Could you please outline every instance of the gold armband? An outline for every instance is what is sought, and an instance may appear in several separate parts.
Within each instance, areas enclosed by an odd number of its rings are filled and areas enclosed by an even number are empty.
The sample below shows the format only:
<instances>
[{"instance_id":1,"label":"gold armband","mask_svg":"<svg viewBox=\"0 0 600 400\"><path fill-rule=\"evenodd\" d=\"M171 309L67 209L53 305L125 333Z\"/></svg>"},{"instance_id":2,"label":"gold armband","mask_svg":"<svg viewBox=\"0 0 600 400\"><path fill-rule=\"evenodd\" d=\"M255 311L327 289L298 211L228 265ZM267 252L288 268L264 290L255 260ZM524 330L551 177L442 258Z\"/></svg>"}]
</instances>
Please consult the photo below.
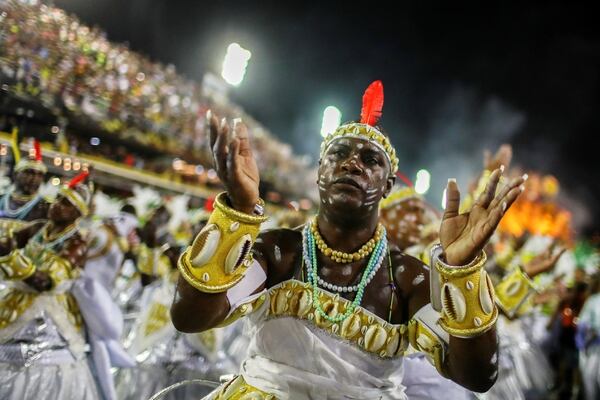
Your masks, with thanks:
<instances>
[{"instance_id":1,"label":"gold armband","mask_svg":"<svg viewBox=\"0 0 600 400\"><path fill-rule=\"evenodd\" d=\"M28 278L34 274L36 270L35 267L29 258L25 256L21 250L15 250L5 256L0 257L0 269L4 274L6 279L13 280L23 280Z\"/></svg>"},{"instance_id":2,"label":"gold armband","mask_svg":"<svg viewBox=\"0 0 600 400\"><path fill-rule=\"evenodd\" d=\"M513 318L521 307L535 291L535 286L532 280L519 268L515 268L514 270L505 276L495 288L497 295L496 302L498 305L509 318Z\"/></svg>"},{"instance_id":3,"label":"gold armband","mask_svg":"<svg viewBox=\"0 0 600 400\"><path fill-rule=\"evenodd\" d=\"M252 296L248 301L236 307L221 323L216 326L218 328L224 327L229 325L241 318L245 316L250 314L261 307L265 301L267 296L265 293L261 293L256 296Z\"/></svg>"},{"instance_id":4,"label":"gold armband","mask_svg":"<svg viewBox=\"0 0 600 400\"><path fill-rule=\"evenodd\" d=\"M167 244L157 248L151 248L142 243L136 249L136 264L138 271L146 275L157 277L161 277L167 275L170 269L170 262L168 258L164 253L169 247Z\"/></svg>"},{"instance_id":5,"label":"gold armband","mask_svg":"<svg viewBox=\"0 0 600 400\"><path fill-rule=\"evenodd\" d=\"M459 267L450 266L441 261L439 256L433 259L434 266L439 276L439 283L441 290L441 302L442 314L439 322L442 328L452 336L467 338L482 334L494 326L498 316L498 311L494 301L494 291L492 282L484 268L487 256L483 253L467 266Z\"/></svg>"},{"instance_id":6,"label":"gold armband","mask_svg":"<svg viewBox=\"0 0 600 400\"><path fill-rule=\"evenodd\" d=\"M191 246L186 249L179 258L178 267L182 275L190 285L201 291L209 293L217 293L226 291L240 281L251 262L251 248L259 232L260 224L268 219L267 217L243 213L233 209L226 204L226 193L220 193L215 200L215 208L210 217L207 224L198 235ZM264 204L261 199L260 207Z\"/></svg>"},{"instance_id":7,"label":"gold armband","mask_svg":"<svg viewBox=\"0 0 600 400\"><path fill-rule=\"evenodd\" d=\"M449 341L449 335L441 327L439 323L439 313L432 308L429 303L418 311L409 322L408 327L408 339L413 348L425 354L428 360L438 371L441 375L446 376L443 367Z\"/></svg>"}]
</instances>

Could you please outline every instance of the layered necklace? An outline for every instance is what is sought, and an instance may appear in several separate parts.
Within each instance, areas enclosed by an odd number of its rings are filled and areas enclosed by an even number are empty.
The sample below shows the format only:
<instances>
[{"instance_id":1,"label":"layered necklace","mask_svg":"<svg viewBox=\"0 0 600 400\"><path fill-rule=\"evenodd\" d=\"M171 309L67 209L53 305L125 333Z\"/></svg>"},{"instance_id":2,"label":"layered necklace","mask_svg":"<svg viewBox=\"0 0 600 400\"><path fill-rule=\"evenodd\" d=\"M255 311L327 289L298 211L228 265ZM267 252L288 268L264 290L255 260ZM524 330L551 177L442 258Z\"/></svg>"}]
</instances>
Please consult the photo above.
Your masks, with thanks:
<instances>
[{"instance_id":1,"label":"layered necklace","mask_svg":"<svg viewBox=\"0 0 600 400\"><path fill-rule=\"evenodd\" d=\"M73 223L69 225L62 230L57 233L51 234L49 232L50 224L47 224L38 231L34 237L35 242L39 245L46 249L52 250L58 246L61 245L79 231L79 219Z\"/></svg>"},{"instance_id":2,"label":"layered necklace","mask_svg":"<svg viewBox=\"0 0 600 400\"><path fill-rule=\"evenodd\" d=\"M18 219L22 219L26 217L33 208L38 204L41 199L40 195L27 196L25 195L17 195L12 188L11 190L3 196L1 205L3 213L10 218ZM10 209L10 202L11 198L12 198L18 201L25 201L25 204L15 209Z\"/></svg>"},{"instance_id":3,"label":"layered necklace","mask_svg":"<svg viewBox=\"0 0 600 400\"><path fill-rule=\"evenodd\" d=\"M331 322L338 323L343 321L349 317L352 313L362 302L365 288L371 281L381 266L387 250L387 239L385 229L380 223L374 236L369 242L373 241L373 245L368 247L367 254L361 254L362 258L370 255L368 263L357 285L347 286L335 285L325 281L318 275L317 254L317 247L323 253L327 255L322 248L326 245L319 234L318 238L322 241L323 246L318 246L315 234L318 230L316 218L311 222L307 224L303 231L303 256L307 269L308 281L312 288L313 294L313 304L316 310L322 317ZM346 308L345 312L331 317L325 312L319 299L319 286L326 288L332 291L340 293L356 292L355 298ZM345 253L336 251L336 254L349 254ZM333 249L329 254L330 257L333 253ZM347 256L339 256L341 257L347 259Z\"/></svg>"}]
</instances>

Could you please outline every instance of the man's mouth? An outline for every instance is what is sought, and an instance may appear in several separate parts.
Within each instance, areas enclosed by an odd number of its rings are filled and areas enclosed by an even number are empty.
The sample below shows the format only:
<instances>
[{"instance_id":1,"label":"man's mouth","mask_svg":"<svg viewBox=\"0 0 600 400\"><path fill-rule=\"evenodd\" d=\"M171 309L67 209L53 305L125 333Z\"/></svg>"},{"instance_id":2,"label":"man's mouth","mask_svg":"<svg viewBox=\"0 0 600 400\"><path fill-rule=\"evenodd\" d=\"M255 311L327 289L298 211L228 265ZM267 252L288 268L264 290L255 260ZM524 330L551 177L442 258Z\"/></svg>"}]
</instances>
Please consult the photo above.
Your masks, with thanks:
<instances>
[{"instance_id":1,"label":"man's mouth","mask_svg":"<svg viewBox=\"0 0 600 400\"><path fill-rule=\"evenodd\" d=\"M355 187L362 190L361 186L354 180L350 178L342 177L343 178L339 178L334 181L334 185L338 184L354 186Z\"/></svg>"}]
</instances>

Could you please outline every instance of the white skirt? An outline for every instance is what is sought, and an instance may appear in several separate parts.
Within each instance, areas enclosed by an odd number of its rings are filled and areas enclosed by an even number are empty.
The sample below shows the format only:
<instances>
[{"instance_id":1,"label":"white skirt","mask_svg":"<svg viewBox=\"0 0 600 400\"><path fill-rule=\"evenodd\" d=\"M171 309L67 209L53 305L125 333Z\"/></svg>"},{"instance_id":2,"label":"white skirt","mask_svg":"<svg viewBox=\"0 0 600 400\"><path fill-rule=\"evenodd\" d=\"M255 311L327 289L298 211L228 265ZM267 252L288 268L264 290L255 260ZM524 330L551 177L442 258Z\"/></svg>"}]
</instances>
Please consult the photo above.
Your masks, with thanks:
<instances>
[{"instance_id":1,"label":"white skirt","mask_svg":"<svg viewBox=\"0 0 600 400\"><path fill-rule=\"evenodd\" d=\"M201 379L206 379L197 371L184 368L181 365L173 369L166 366L148 365L140 365L134 368L125 368L120 370L117 376L117 382L116 386L117 396L118 400L145 400L150 398L157 393L171 385L188 380ZM214 390L214 386L210 386L195 384L187 384L177 388L164 395L160 400L199 400Z\"/></svg>"},{"instance_id":2,"label":"white skirt","mask_svg":"<svg viewBox=\"0 0 600 400\"><path fill-rule=\"evenodd\" d=\"M53 364L35 364L25 368L21 365L6 363L0 363L0 399L7 400L100 400L95 381L86 360L82 360L67 363Z\"/></svg>"},{"instance_id":3,"label":"white skirt","mask_svg":"<svg viewBox=\"0 0 600 400\"><path fill-rule=\"evenodd\" d=\"M587 351L580 351L579 356L579 363L586 395L586 399L597 399L600 395L600 345L591 346Z\"/></svg>"}]
</instances>

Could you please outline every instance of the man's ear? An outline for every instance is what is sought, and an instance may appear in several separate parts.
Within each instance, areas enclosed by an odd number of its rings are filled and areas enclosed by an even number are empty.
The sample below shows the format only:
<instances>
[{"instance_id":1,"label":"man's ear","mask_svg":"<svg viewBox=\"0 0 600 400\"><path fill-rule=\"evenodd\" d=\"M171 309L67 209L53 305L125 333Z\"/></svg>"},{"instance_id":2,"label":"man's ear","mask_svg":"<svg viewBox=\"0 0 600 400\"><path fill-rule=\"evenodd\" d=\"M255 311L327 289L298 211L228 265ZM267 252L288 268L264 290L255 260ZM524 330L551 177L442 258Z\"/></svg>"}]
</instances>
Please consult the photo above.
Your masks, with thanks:
<instances>
[{"instance_id":1,"label":"man's ear","mask_svg":"<svg viewBox=\"0 0 600 400\"><path fill-rule=\"evenodd\" d=\"M386 182L386 186L385 190L383 194L383 198L385 198L390 194L395 183L396 177L392 175L393 176L389 176Z\"/></svg>"}]
</instances>

